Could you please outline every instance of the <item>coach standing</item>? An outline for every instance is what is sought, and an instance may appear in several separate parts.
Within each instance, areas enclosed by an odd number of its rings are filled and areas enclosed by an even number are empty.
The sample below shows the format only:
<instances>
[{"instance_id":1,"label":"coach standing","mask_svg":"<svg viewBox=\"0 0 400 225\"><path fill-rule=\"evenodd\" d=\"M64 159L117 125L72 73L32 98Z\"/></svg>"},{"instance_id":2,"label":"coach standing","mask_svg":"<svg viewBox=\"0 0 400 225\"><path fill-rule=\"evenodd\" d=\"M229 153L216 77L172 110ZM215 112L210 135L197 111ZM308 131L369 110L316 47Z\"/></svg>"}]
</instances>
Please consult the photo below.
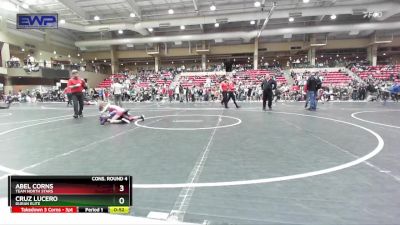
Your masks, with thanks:
<instances>
[{"instance_id":1,"label":"coach standing","mask_svg":"<svg viewBox=\"0 0 400 225\"><path fill-rule=\"evenodd\" d=\"M274 78L273 80L271 76L267 75L264 81L262 82L261 87L263 91L263 109L265 112L266 108L266 102L268 99L268 104L269 110L272 110L273 91L274 90L275 90L277 86L276 80L275 82Z\"/></svg>"},{"instance_id":2,"label":"coach standing","mask_svg":"<svg viewBox=\"0 0 400 225\"><path fill-rule=\"evenodd\" d=\"M71 77L68 82L67 87L71 89L72 98L74 109L74 118L83 117L83 113L82 115L84 104L84 98L83 91L86 87L86 85L85 81L80 78L77 70L72 70L71 75Z\"/></svg>"},{"instance_id":3,"label":"coach standing","mask_svg":"<svg viewBox=\"0 0 400 225\"><path fill-rule=\"evenodd\" d=\"M309 107L308 110L313 111L315 111L317 106L316 97L317 97L318 89L320 89L322 84L321 80L313 74L311 74L311 75L307 81L307 87L309 94L310 109Z\"/></svg>"}]
</instances>

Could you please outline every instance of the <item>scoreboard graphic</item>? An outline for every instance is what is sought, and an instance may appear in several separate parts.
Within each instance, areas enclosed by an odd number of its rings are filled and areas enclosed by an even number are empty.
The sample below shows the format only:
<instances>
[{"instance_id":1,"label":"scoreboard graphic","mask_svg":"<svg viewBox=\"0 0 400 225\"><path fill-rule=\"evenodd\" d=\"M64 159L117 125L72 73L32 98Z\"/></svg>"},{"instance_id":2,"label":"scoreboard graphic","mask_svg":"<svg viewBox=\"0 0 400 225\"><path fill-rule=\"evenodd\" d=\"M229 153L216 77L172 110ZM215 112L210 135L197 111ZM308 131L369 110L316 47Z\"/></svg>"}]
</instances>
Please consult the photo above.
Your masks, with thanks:
<instances>
[{"instance_id":1,"label":"scoreboard graphic","mask_svg":"<svg viewBox=\"0 0 400 225\"><path fill-rule=\"evenodd\" d=\"M103 213L128 214L132 205L132 176L108 176L8 176L8 203L12 213Z\"/></svg>"}]
</instances>

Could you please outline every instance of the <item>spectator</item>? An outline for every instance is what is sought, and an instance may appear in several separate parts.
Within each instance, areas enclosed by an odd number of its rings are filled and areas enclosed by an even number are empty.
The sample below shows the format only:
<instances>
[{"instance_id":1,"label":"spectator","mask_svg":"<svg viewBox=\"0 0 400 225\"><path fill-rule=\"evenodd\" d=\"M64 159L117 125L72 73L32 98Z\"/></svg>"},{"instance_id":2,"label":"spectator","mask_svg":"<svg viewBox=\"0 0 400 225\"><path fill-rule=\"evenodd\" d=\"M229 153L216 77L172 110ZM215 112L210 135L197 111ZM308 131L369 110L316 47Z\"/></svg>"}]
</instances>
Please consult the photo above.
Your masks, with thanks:
<instances>
[{"instance_id":1,"label":"spectator","mask_svg":"<svg viewBox=\"0 0 400 225\"><path fill-rule=\"evenodd\" d=\"M313 74L311 74L311 75L307 81L307 88L309 93L310 91L309 98L310 104L310 108L307 109L314 112L317 108L316 95L319 88L320 90L321 86L321 82L318 77L317 77Z\"/></svg>"}]
</instances>

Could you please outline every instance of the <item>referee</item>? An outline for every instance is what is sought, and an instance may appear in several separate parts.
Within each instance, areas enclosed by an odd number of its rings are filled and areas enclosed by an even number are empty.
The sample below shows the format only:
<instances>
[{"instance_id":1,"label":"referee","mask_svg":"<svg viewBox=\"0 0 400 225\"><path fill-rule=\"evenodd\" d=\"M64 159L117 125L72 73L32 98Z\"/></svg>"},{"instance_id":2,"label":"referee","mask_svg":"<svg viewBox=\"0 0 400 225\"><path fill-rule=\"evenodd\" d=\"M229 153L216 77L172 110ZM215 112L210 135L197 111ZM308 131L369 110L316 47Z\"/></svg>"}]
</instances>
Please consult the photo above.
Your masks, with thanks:
<instances>
[{"instance_id":1,"label":"referee","mask_svg":"<svg viewBox=\"0 0 400 225\"><path fill-rule=\"evenodd\" d=\"M222 99L221 104L222 104L226 107L224 108L228 108L227 104L228 98L228 92L229 86L226 79L224 79L221 84L220 86L222 93L223 98Z\"/></svg>"},{"instance_id":2,"label":"referee","mask_svg":"<svg viewBox=\"0 0 400 225\"><path fill-rule=\"evenodd\" d=\"M228 107L227 105L230 100L231 99L232 99L236 107L236 108L240 108L236 102L235 91L236 91L235 84L233 80L231 80L228 85L228 96L225 102L225 108L229 108Z\"/></svg>"},{"instance_id":3,"label":"referee","mask_svg":"<svg viewBox=\"0 0 400 225\"><path fill-rule=\"evenodd\" d=\"M83 113L82 115L84 104L84 99L83 90L87 87L85 81L80 78L77 70L72 70L71 75L71 77L68 82L67 86L70 90L71 91L73 104L74 109L74 113L73 118L83 117Z\"/></svg>"},{"instance_id":4,"label":"referee","mask_svg":"<svg viewBox=\"0 0 400 225\"><path fill-rule=\"evenodd\" d=\"M268 100L268 106L269 110L272 110L273 91L274 90L275 90L277 86L276 80L275 82L274 78L273 80L271 76L267 75L264 81L262 82L261 87L263 91L263 110L266 111L266 103Z\"/></svg>"}]
</instances>

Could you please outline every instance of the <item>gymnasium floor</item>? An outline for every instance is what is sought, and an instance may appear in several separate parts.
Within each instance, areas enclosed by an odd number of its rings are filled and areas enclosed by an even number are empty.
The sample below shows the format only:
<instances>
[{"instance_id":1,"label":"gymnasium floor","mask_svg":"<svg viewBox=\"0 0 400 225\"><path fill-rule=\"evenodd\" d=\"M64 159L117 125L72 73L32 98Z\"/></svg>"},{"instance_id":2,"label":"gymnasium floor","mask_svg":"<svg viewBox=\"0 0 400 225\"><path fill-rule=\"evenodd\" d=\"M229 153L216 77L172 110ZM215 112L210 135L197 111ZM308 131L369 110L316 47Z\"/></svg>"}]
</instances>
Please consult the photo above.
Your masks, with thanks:
<instances>
[{"instance_id":1,"label":"gymnasium floor","mask_svg":"<svg viewBox=\"0 0 400 225\"><path fill-rule=\"evenodd\" d=\"M321 103L317 112L305 111L302 103L276 103L272 112L262 112L260 103L241 103L242 109L231 108L225 111L218 103L170 104L141 103L137 104L125 104L133 114L143 114L147 117L146 121L127 125L99 125L96 106L85 107L85 119L72 120L72 109L62 104L28 104L14 105L8 110L0 110L0 196L6 197L6 175L10 173L76 175L132 175L134 179L133 215L145 217L151 212L171 213L171 217L188 222L214 224L400 224L400 119L400 103L388 103L385 107L378 103Z\"/></svg>"}]
</instances>

